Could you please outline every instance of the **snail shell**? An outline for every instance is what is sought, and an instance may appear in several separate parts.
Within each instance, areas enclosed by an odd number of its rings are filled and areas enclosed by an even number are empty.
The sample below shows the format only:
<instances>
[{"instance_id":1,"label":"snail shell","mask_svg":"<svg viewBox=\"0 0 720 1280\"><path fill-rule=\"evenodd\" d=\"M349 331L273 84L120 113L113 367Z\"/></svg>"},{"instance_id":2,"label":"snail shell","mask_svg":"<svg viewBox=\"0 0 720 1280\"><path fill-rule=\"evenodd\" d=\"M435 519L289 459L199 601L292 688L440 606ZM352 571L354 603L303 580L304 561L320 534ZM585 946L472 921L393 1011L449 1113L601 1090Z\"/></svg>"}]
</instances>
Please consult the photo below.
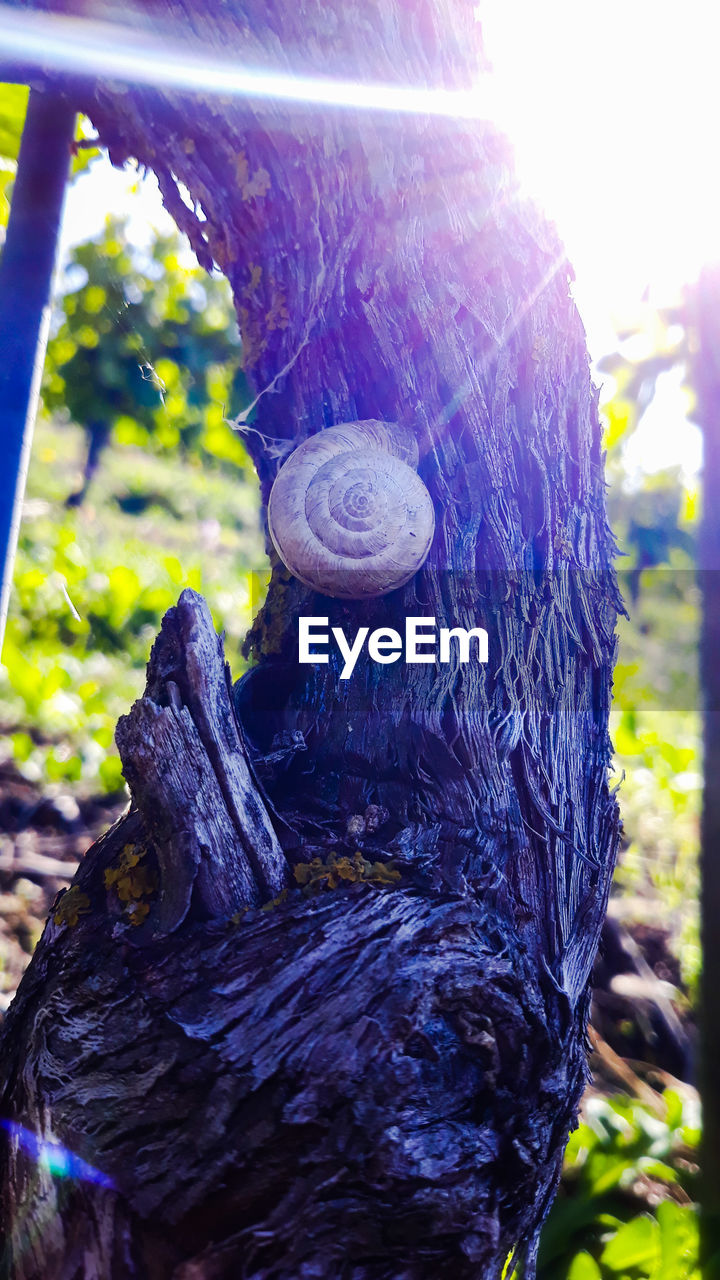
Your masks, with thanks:
<instances>
[{"instance_id":1,"label":"snail shell","mask_svg":"<svg viewBox=\"0 0 720 1280\"><path fill-rule=\"evenodd\" d=\"M434 531L434 511L430 494L411 464L417 464L417 445L402 429L372 420L337 425L314 435L300 445L280 469L271 491L268 509L269 534L282 561L294 576L320 593L349 600L383 595L405 584L415 574L428 555Z\"/></svg>"}]
</instances>

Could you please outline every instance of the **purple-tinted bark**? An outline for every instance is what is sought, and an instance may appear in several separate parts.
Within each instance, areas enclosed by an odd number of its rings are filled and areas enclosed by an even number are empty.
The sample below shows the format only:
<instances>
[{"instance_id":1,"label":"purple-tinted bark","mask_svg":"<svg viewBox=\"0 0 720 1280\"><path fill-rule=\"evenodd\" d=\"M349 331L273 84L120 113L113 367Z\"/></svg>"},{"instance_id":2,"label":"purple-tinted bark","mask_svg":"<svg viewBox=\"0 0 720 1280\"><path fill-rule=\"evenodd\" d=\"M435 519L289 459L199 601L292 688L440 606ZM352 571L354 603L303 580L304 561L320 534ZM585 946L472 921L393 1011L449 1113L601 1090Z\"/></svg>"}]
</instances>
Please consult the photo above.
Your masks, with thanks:
<instances>
[{"instance_id":1,"label":"purple-tinted bark","mask_svg":"<svg viewBox=\"0 0 720 1280\"><path fill-rule=\"evenodd\" d=\"M587 983L605 908L617 841L617 805L608 788L608 724L617 596L605 507L597 402L563 252L547 222L518 195L507 147L492 127L470 122L198 98L98 84L75 91L116 158L133 155L156 171L167 203L206 264L216 260L233 285L248 375L259 397L249 441L265 501L283 455L311 434L344 420L379 419L415 436L437 526L426 565L399 592L362 603L317 596L275 562L270 590L247 643L255 665L234 691L232 714L204 607L191 593L167 619L151 662L147 693L118 733L136 809L86 857L73 901L47 929L5 1029L5 1113L14 1124L53 1135L114 1184L80 1181L67 1202L50 1180L51 1245L33 1244L17 1276L75 1276L81 1228L108 1275L383 1278L498 1277L513 1246L532 1243L550 1202L584 1082ZM186 1L145 7L147 26L240 50L246 63L370 80L462 85L472 68L475 37L470 8L447 4L227 4L206 9ZM326 615L334 626L403 627L408 614L489 630L489 664L379 666L363 657L345 682L338 664L297 664L297 616ZM16 1132L5 1172L4 1211L15 1260L40 1209L36 1167ZM314 898L296 887L263 912L281 862L326 889ZM118 895L140 889L141 921ZM187 655L205 653L203 679Z\"/></svg>"}]
</instances>

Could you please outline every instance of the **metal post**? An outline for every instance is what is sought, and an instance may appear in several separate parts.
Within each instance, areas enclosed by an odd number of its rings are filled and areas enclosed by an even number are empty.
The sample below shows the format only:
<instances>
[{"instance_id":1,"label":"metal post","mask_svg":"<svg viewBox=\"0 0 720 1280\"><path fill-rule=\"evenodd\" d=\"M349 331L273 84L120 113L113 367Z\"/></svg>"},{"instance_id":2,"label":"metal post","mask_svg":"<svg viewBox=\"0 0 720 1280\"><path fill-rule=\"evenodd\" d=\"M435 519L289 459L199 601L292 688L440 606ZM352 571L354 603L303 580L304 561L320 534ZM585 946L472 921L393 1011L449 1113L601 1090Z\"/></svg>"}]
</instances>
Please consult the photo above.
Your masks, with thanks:
<instances>
[{"instance_id":1,"label":"metal post","mask_svg":"<svg viewBox=\"0 0 720 1280\"><path fill-rule=\"evenodd\" d=\"M31 91L22 139L5 243L0 260L0 564L3 570L0 597L0 646L4 633L34 423L48 332L51 291L76 113L52 92Z\"/></svg>"}]
</instances>

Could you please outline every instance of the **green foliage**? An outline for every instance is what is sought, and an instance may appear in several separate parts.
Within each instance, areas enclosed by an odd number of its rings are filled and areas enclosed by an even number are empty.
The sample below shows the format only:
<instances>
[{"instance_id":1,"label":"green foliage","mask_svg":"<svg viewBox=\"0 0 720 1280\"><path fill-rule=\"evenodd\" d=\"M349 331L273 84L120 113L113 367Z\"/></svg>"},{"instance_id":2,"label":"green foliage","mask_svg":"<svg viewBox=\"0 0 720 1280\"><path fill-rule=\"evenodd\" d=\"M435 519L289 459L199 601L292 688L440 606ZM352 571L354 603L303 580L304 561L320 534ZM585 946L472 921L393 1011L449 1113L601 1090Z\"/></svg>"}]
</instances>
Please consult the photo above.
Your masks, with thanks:
<instances>
[{"instance_id":1,"label":"green foliage","mask_svg":"<svg viewBox=\"0 0 720 1280\"><path fill-rule=\"evenodd\" d=\"M1 84L0 89L0 156L11 161L17 161L29 94L28 86L13 84Z\"/></svg>"},{"instance_id":2,"label":"green foliage","mask_svg":"<svg viewBox=\"0 0 720 1280\"><path fill-rule=\"evenodd\" d=\"M657 394L659 378L677 370L682 376L688 416L692 413L696 399L690 380L690 339L683 305L657 309L647 304L640 310L633 326L619 333L619 349L598 362L599 373L612 377L613 394L602 410L606 424L607 472L610 483L608 498L609 517L626 561L632 600L636 599L642 571L656 567L691 568L695 554L694 504L689 504L684 480L678 468L646 475L641 479L628 476L625 464L625 451Z\"/></svg>"},{"instance_id":3,"label":"green foliage","mask_svg":"<svg viewBox=\"0 0 720 1280\"><path fill-rule=\"evenodd\" d=\"M237 324L227 281L181 266L182 244L178 236L156 237L145 251L129 249L124 222L110 219L102 237L74 249L66 275L66 289L60 301L61 316L48 347L43 393L46 408L67 414L72 421L91 430L113 431L116 441L166 453L176 450L222 461L236 471L247 467L247 456L241 442L225 419L249 400L240 362Z\"/></svg>"},{"instance_id":4,"label":"green foliage","mask_svg":"<svg viewBox=\"0 0 720 1280\"><path fill-rule=\"evenodd\" d=\"M0 89L0 226L6 226L9 212L9 192L16 170L16 165L29 92L26 86L11 84L1 84Z\"/></svg>"},{"instance_id":5,"label":"green foliage","mask_svg":"<svg viewBox=\"0 0 720 1280\"><path fill-rule=\"evenodd\" d=\"M538 1273L540 1280L642 1280L699 1280L697 1214L694 1202L697 1180L698 1116L695 1102L669 1089L664 1093L665 1113L661 1119L642 1103L623 1096L609 1098L591 1097L586 1100L583 1121L568 1142L561 1188L542 1233Z\"/></svg>"},{"instance_id":6,"label":"green foliage","mask_svg":"<svg viewBox=\"0 0 720 1280\"><path fill-rule=\"evenodd\" d=\"M6 226L8 220L11 188L15 176L22 132L24 125L29 93L27 85L0 83L0 227ZM93 158L99 154L97 149L87 143L90 132L89 122L83 117L79 117L76 135L76 147L71 166L71 178L87 168Z\"/></svg>"},{"instance_id":7,"label":"green foliage","mask_svg":"<svg viewBox=\"0 0 720 1280\"><path fill-rule=\"evenodd\" d=\"M256 486L197 459L159 458L136 447L110 447L107 462L94 486L94 502L69 512L61 502L75 480L83 445L80 430L42 421L37 427L0 676L0 728L6 749L27 778L77 792L116 791L122 784L119 761L112 748L116 721L142 692L148 654L163 615L186 585L201 589L208 599L218 628L225 629L228 654L236 674L243 669L238 647L251 619L252 570L264 565Z\"/></svg>"},{"instance_id":8,"label":"green foliage","mask_svg":"<svg viewBox=\"0 0 720 1280\"><path fill-rule=\"evenodd\" d=\"M697 494L679 468L643 475L630 475L625 462L626 447L655 397L659 376L676 369L688 376L689 340L681 306L660 311L646 305L632 326L619 335L619 350L599 363L601 372L613 376L614 394L605 406L609 516L619 544L621 585L630 617L619 622L619 657L615 672L611 728L618 776L623 778L620 795L626 841L620 857L615 892L625 896L635 915L642 914L667 928L672 950L678 955L684 980L694 992L699 974L698 905L699 879L697 858L700 793L702 784L698 671L699 593L695 578ZM692 408L692 390L687 387L687 404Z\"/></svg>"},{"instance_id":9,"label":"green foliage","mask_svg":"<svg viewBox=\"0 0 720 1280\"><path fill-rule=\"evenodd\" d=\"M648 303L642 307L632 324L618 332L619 349L598 361L599 373L612 375L615 386L612 408L607 412L608 431L605 446L613 452L621 441L626 442L639 425L656 394L658 380L663 374L680 367L688 378L689 348L685 308L683 303L657 309ZM695 398L691 385L686 381L690 412Z\"/></svg>"},{"instance_id":10,"label":"green foliage","mask_svg":"<svg viewBox=\"0 0 720 1280\"><path fill-rule=\"evenodd\" d=\"M234 392L245 404L236 323L227 283L182 265L180 237L156 238L144 252L128 249L122 223L110 221L100 240L79 246L73 254L55 318L45 366L43 400L53 419L41 421L36 433L0 677L0 731L5 730L5 749L29 780L78 792L117 791L122 785L119 761L112 747L116 721L141 692L149 650L163 615L187 585L203 590L227 639L235 673L243 668L237 649L250 620L251 574L266 563L260 537L256 483L242 442L225 420ZM101 423L111 441L84 507L68 511L64 502L77 488L85 451L80 429Z\"/></svg>"},{"instance_id":11,"label":"green foliage","mask_svg":"<svg viewBox=\"0 0 720 1280\"><path fill-rule=\"evenodd\" d=\"M698 911L699 875L697 858L699 813L702 779L697 654L700 603L692 568L646 570L634 603L624 574L623 581L631 618L621 621L619 657L615 672L611 729L618 773L624 776L620 792L625 838L616 877L615 892L624 892L637 911L644 901L647 918L666 927L672 951L678 956L684 980L694 991L699 971Z\"/></svg>"}]
</instances>

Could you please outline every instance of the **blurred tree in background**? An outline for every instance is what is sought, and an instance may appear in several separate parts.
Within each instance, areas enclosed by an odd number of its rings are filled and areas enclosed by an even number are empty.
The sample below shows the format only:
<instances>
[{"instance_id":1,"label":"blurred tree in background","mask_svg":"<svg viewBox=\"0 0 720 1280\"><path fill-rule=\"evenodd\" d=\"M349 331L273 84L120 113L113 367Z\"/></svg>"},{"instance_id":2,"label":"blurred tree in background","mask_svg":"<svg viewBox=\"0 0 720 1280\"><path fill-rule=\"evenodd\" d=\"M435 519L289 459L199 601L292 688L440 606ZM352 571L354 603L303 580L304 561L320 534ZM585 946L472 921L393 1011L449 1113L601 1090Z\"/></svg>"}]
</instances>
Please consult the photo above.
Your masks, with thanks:
<instances>
[{"instance_id":1,"label":"blurred tree in background","mask_svg":"<svg viewBox=\"0 0 720 1280\"><path fill-rule=\"evenodd\" d=\"M59 324L49 344L43 395L46 410L62 413L87 431L89 442L83 485L74 500L84 497L102 450L112 436L118 443L136 444L155 453L173 448L206 462L223 461L237 471L247 467L247 457L238 436L228 427L227 418L244 406L248 398L240 364L240 350L236 319L224 280L181 265L182 244L177 236L155 237L145 249L130 249L126 226L118 219L109 219L102 238L75 247L66 272Z\"/></svg>"},{"instance_id":2,"label":"blurred tree in background","mask_svg":"<svg viewBox=\"0 0 720 1280\"><path fill-rule=\"evenodd\" d=\"M154 237L142 251L129 248L122 222L111 220L101 238L73 250L49 342L43 387L44 415L38 426L18 555L0 688L14 759L39 780L115 790L122 785L118 758L108 754L117 717L140 691L149 647L162 617L185 585L202 587L227 634L235 660L247 625L252 572L264 565L253 472L240 438L226 420L232 408L244 404L237 327L226 284L180 262L184 250L179 237ZM68 497L84 498L102 452L106 455L86 502L78 512L65 510Z\"/></svg>"},{"instance_id":3,"label":"blurred tree in background","mask_svg":"<svg viewBox=\"0 0 720 1280\"><path fill-rule=\"evenodd\" d=\"M609 384L610 395L605 404L609 515L621 550L620 579L630 616L619 625L620 645L615 677L612 727L618 771L624 775L622 802L626 841L618 869L616 890L623 889L627 914L643 910L666 928L686 982L695 990L699 972L698 919L698 833L701 769L698 657L700 602L696 573L698 505L698 478L682 466L677 448L678 464L656 471L650 416L669 377L682 386L686 418L691 420L695 408L685 300L661 309L645 303L631 325L618 332L618 350L599 361L598 372ZM628 462L640 430L645 434L642 469ZM663 426L679 440L694 429L680 418Z\"/></svg>"},{"instance_id":4,"label":"blurred tree in background","mask_svg":"<svg viewBox=\"0 0 720 1280\"><path fill-rule=\"evenodd\" d=\"M200 270L181 236L150 234L142 245L130 245L124 221L110 217L101 236L72 250L59 286L43 380L43 409L37 425L0 675L0 724L4 752L31 782L51 791L122 793L123 783L113 743L115 723L141 691L149 648L163 616L186 584L203 590L226 637L235 669L243 668L238 647L249 624L255 571L265 566L254 474L241 440L227 420L247 403L236 320L227 283ZM0 86L0 225L4 225L27 101L27 88ZM80 146L73 168L75 178L91 161L94 149Z\"/></svg>"}]
</instances>

